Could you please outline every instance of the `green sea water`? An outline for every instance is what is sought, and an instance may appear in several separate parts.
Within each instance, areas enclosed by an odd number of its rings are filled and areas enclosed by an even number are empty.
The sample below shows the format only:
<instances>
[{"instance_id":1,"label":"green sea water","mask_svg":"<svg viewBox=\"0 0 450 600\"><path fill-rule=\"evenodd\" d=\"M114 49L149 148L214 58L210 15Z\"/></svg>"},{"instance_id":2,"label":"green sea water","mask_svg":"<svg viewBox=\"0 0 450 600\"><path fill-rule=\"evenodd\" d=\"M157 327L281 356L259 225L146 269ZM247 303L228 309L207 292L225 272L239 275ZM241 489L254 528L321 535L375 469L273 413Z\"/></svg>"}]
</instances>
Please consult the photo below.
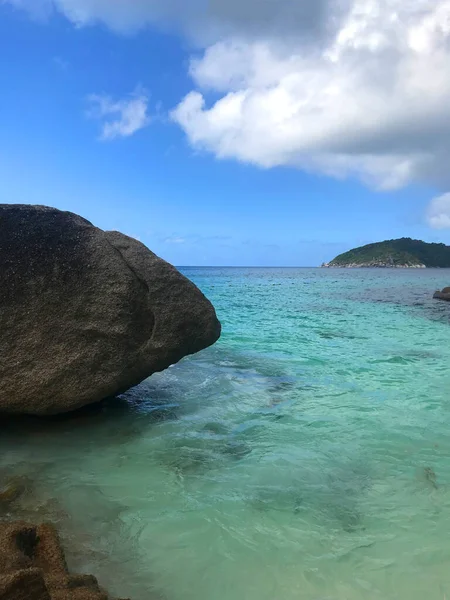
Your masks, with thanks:
<instances>
[{"instance_id":1,"label":"green sea water","mask_svg":"<svg viewBox=\"0 0 450 600\"><path fill-rule=\"evenodd\" d=\"M223 338L212 348L187 359L98 410L58 421L4 424L0 440L1 468L27 477L34 492L10 511L52 518L61 529L71 569L95 574L110 592L137 600L443 600L450 597L450 305L430 299L434 290L450 284L450 270L214 269L183 269L214 303L223 326Z\"/></svg>"}]
</instances>

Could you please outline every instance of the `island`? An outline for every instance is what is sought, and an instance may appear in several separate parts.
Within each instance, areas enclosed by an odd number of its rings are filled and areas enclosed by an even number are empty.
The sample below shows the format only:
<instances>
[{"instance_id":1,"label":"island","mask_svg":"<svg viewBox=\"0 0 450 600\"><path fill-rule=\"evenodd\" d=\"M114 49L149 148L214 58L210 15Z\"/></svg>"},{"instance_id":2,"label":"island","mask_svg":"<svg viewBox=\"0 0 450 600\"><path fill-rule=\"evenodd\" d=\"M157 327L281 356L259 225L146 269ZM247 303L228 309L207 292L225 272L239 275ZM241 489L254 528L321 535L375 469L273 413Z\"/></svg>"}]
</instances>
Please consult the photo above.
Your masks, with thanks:
<instances>
[{"instance_id":1,"label":"island","mask_svg":"<svg viewBox=\"0 0 450 600\"><path fill-rule=\"evenodd\" d=\"M328 263L323 263L321 267L334 268L450 268L450 247L442 243L429 243L409 238L401 238L370 244L353 249L338 256Z\"/></svg>"}]
</instances>

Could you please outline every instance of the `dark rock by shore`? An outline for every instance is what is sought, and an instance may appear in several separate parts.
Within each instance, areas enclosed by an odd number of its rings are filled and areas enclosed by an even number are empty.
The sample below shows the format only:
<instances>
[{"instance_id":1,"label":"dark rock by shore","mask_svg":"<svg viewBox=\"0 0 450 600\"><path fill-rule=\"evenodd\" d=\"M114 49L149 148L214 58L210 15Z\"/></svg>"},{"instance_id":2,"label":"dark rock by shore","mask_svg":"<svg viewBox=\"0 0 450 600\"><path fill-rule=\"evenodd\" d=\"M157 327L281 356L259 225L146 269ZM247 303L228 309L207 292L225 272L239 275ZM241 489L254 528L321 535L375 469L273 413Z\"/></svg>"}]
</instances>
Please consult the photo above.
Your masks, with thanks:
<instances>
[{"instance_id":1,"label":"dark rock by shore","mask_svg":"<svg viewBox=\"0 0 450 600\"><path fill-rule=\"evenodd\" d=\"M220 335L220 326L213 307L198 288L173 267L158 257L139 242L117 232L104 232L77 215L46 207L22 205L0 205L0 381L0 413L42 415L65 413L126 391L154 373L165 369L187 355L195 353L214 343Z\"/></svg>"},{"instance_id":2,"label":"dark rock by shore","mask_svg":"<svg viewBox=\"0 0 450 600\"><path fill-rule=\"evenodd\" d=\"M0 600L108 600L108 594L101 590L95 577L84 575L70 575L67 569L65 558L56 530L50 525L44 525L36 526L21 522L9 523L0 521Z\"/></svg>"},{"instance_id":3,"label":"dark rock by shore","mask_svg":"<svg viewBox=\"0 0 450 600\"><path fill-rule=\"evenodd\" d=\"M450 287L446 287L441 291L436 291L434 294L433 298L441 300L450 301Z\"/></svg>"}]
</instances>

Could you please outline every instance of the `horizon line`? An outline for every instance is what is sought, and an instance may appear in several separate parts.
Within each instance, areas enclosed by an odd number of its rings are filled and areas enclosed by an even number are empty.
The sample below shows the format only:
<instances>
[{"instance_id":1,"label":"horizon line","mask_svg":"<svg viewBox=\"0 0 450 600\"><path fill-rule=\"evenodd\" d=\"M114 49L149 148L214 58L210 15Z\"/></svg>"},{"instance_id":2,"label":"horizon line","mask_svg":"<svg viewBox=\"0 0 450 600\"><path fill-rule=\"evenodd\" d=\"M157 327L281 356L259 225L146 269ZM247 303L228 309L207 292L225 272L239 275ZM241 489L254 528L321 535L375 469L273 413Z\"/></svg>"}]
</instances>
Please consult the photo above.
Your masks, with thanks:
<instances>
[{"instance_id":1,"label":"horizon line","mask_svg":"<svg viewBox=\"0 0 450 600\"><path fill-rule=\"evenodd\" d=\"M263 266L247 265L235 265L237 266L229 265L224 266L220 265L174 265L177 269L184 268L224 268L228 269L235 268L262 268L260 269L269 268L282 268L286 269L289 268L296 269L300 268L304 269L315 268L319 269L323 267L317 265L313 266L285 266L281 265L277 266L271 266L267 265Z\"/></svg>"}]
</instances>

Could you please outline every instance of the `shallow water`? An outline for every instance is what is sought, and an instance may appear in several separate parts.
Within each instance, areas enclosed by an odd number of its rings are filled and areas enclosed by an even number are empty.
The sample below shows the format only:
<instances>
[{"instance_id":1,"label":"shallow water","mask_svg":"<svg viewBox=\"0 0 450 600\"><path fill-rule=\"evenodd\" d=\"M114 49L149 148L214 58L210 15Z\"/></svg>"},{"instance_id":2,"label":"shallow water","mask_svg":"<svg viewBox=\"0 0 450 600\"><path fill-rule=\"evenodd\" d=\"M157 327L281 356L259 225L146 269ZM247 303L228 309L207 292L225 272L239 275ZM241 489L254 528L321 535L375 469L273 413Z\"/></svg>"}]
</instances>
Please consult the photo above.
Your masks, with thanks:
<instances>
[{"instance_id":1,"label":"shallow water","mask_svg":"<svg viewBox=\"0 0 450 600\"><path fill-rule=\"evenodd\" d=\"M8 510L21 514L54 519L62 529L71 568L96 574L109 591L137 600L281 600L442 599L450 597L450 343L450 304L431 301L433 290L450 284L450 270L201 269L184 269L213 301L223 325L223 337L216 346L157 375L118 401L66 420L3 425L0 444L2 470L27 477L33 492Z\"/></svg>"}]
</instances>

